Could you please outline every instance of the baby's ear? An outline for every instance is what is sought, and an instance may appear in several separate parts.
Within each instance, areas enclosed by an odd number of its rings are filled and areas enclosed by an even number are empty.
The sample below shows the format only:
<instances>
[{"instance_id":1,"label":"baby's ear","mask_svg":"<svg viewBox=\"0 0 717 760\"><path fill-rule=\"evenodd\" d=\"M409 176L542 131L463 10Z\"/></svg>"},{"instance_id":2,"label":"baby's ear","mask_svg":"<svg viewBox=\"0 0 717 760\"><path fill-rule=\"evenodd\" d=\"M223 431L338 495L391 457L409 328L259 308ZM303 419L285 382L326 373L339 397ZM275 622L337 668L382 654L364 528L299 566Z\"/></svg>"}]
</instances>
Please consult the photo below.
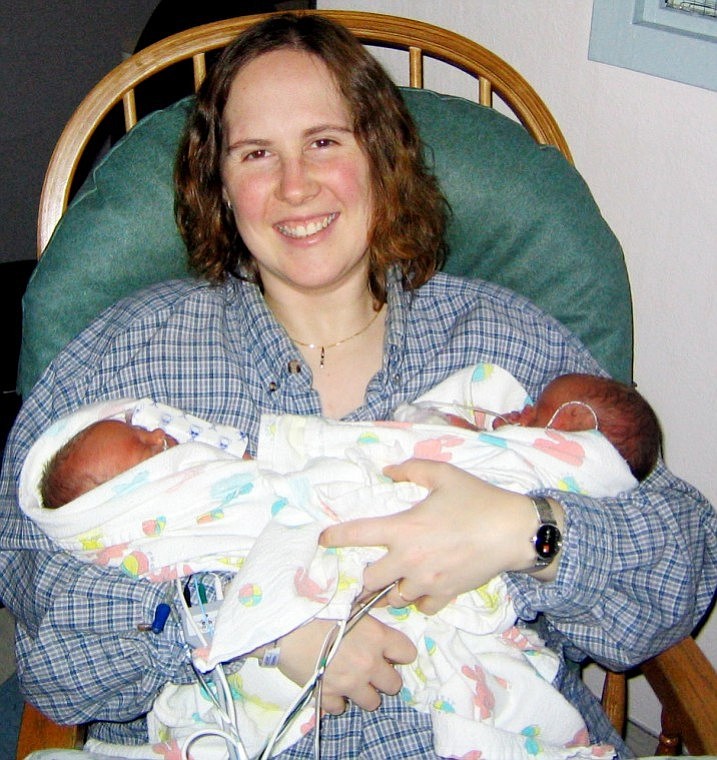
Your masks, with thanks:
<instances>
[{"instance_id":1,"label":"baby's ear","mask_svg":"<svg viewBox=\"0 0 717 760\"><path fill-rule=\"evenodd\" d=\"M569 432L595 429L595 421L593 416L589 409L578 403L566 405L558 414L550 427L559 430Z\"/></svg>"}]
</instances>

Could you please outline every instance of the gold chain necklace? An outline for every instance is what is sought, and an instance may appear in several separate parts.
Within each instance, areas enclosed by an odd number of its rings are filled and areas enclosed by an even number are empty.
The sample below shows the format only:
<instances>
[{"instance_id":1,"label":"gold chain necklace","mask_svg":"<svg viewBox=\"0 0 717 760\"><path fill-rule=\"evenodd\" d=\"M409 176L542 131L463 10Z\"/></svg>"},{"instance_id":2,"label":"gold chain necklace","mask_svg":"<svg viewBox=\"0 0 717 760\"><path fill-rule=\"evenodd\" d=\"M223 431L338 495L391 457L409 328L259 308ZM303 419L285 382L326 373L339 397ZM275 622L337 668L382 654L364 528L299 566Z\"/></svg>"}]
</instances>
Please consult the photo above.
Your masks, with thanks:
<instances>
[{"instance_id":1,"label":"gold chain necklace","mask_svg":"<svg viewBox=\"0 0 717 760\"><path fill-rule=\"evenodd\" d=\"M356 332L331 344L325 345L313 343L308 343L300 341L290 336L291 340L297 345L311 349L320 349L320 368L324 368L326 350L338 346L351 340L359 336L368 330L377 319L382 310L380 308L371 318L366 325Z\"/></svg>"}]
</instances>

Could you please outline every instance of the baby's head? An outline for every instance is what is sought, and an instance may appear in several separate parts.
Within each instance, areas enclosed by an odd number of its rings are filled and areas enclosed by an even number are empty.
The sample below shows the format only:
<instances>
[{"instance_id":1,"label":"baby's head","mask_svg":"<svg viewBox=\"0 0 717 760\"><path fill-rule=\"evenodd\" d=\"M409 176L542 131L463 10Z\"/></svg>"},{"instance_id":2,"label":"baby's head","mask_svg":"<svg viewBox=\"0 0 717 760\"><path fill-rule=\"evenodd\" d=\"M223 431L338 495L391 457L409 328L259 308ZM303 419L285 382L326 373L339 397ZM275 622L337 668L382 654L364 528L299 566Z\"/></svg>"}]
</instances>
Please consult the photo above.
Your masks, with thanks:
<instances>
[{"instance_id":1,"label":"baby's head","mask_svg":"<svg viewBox=\"0 0 717 760\"><path fill-rule=\"evenodd\" d=\"M611 379L587 374L574 373L559 376L547 385L534 406L527 406L514 421L521 425L553 428L566 431L587 430L597 428L612 443L629 465L634 476L639 480L644 479L654 467L658 458L661 444L661 434L658 420L653 410L643 397L632 387Z\"/></svg>"},{"instance_id":2,"label":"baby's head","mask_svg":"<svg viewBox=\"0 0 717 760\"><path fill-rule=\"evenodd\" d=\"M39 486L43 505L47 508L58 508L145 460L169 448L177 445L177 441L159 428L150 431L123 421L107 419L95 423L82 430L61 447L45 465Z\"/></svg>"}]
</instances>

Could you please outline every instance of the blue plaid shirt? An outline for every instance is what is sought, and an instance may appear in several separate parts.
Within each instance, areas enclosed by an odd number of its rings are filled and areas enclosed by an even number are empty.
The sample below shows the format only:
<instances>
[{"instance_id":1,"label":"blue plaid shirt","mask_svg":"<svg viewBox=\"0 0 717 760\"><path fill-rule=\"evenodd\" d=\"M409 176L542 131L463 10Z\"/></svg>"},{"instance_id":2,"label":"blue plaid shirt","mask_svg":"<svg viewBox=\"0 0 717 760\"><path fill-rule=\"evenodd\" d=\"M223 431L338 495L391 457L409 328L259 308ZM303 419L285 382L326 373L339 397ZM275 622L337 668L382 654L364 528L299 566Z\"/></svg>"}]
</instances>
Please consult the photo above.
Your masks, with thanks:
<instances>
[{"instance_id":1,"label":"blue plaid shirt","mask_svg":"<svg viewBox=\"0 0 717 760\"><path fill-rule=\"evenodd\" d=\"M161 635L137 632L137 624L151 620L156 606L168 596L166 586L128 579L112 571L82 563L55 548L18 510L14 488L25 456L34 440L52 421L84 404L106 398L148 396L218 422L247 430L253 454L261 412L321 414L320 400L312 389L310 370L253 285L232 279L219 287L191 279L159 284L110 308L65 348L45 373L24 404L8 443L2 478L0 532L0 596L16 617L18 671L25 696L60 723L93 722L92 734L108 741L131 743L147 740L144 715L165 683L193 681L179 623L172 617ZM507 575L515 608L523 621L538 619L552 645L573 661L587 654L613 668L623 668L648 658L690 632L710 602L717 580L717 515L703 496L660 466L637 490L617 498L596 500L572 494L547 492L565 505L567 526L558 579L544 584L524 574ZM438 275L413 294L391 282L383 367L368 384L365 401L348 419L387 419L399 403L412 400L456 370L477 362L493 362L510 371L535 398L551 377L568 371L602 372L576 337L521 297L490 284ZM393 698L384 698L382 709L370 714L352 707L342 716L325 718L325 758L432 758L430 720ZM562 668L560 688L584 714L595 739L610 739L608 723L571 668ZM309 736L284 754L288 758L312 758ZM298 360L301 372L290 371Z\"/></svg>"}]
</instances>

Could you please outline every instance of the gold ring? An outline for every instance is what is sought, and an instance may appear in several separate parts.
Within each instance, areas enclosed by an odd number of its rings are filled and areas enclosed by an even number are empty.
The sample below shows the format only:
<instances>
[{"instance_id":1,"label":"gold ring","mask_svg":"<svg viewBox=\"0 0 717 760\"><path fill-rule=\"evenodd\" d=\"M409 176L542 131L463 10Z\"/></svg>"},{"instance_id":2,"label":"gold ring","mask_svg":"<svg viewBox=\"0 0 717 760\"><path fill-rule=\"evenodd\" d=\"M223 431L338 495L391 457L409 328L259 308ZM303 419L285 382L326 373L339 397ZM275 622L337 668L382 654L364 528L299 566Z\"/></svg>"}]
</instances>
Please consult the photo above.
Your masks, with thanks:
<instances>
[{"instance_id":1,"label":"gold ring","mask_svg":"<svg viewBox=\"0 0 717 760\"><path fill-rule=\"evenodd\" d=\"M398 595L406 604L410 604L409 600L406 599L401 592L400 588L400 584L403 579L399 579L396 584L395 590Z\"/></svg>"}]
</instances>

